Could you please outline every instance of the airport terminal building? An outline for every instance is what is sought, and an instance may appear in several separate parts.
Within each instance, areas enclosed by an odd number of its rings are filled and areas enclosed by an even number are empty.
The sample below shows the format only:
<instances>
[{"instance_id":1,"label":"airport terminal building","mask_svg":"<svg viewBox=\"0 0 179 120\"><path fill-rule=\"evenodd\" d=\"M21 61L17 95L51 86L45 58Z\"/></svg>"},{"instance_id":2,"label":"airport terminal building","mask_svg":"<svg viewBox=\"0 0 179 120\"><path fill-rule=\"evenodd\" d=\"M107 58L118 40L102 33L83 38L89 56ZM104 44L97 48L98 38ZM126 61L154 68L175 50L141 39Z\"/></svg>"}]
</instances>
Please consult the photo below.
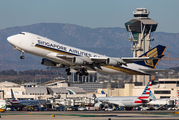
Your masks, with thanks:
<instances>
[{"instance_id":1,"label":"airport terminal building","mask_svg":"<svg viewBox=\"0 0 179 120\"><path fill-rule=\"evenodd\" d=\"M154 94L156 98L178 98L179 96L179 79L175 78L168 78L166 79L159 79L158 81L154 80L152 84L151 90L153 94ZM110 88L102 89L98 89L98 93L102 91L103 91L109 96L140 96L144 90L145 86L135 86L135 84L133 83L124 83L124 88Z\"/></svg>"},{"instance_id":2,"label":"airport terminal building","mask_svg":"<svg viewBox=\"0 0 179 120\"><path fill-rule=\"evenodd\" d=\"M83 85L82 84L78 84L78 86L72 85L74 86L68 86L68 83L66 83L59 81L54 81L49 82L45 85L41 86L37 86L36 84L32 83L26 83L21 85L10 82L4 81L6 82L1 82L1 92L0 97L4 99L11 99L11 89L13 90L14 94L15 97L19 99L32 99L37 100L42 99L46 99L46 100L51 98L60 99L75 99L77 98L84 99L82 98L94 100L95 97L104 96L140 96L144 90L145 86L138 86L141 84L131 83L121 83L115 86L113 85L118 83L104 83L106 84L100 83L91 83L87 83ZM169 78L167 79L159 79L158 81L154 80L152 84L151 90L153 94L154 94L156 98L178 98L179 94L179 79L174 79ZM90 92L83 89L80 87L85 87L89 89L96 92ZM101 90L105 92L105 94L101 94ZM97 88L100 87L102 88Z\"/></svg>"}]
</instances>

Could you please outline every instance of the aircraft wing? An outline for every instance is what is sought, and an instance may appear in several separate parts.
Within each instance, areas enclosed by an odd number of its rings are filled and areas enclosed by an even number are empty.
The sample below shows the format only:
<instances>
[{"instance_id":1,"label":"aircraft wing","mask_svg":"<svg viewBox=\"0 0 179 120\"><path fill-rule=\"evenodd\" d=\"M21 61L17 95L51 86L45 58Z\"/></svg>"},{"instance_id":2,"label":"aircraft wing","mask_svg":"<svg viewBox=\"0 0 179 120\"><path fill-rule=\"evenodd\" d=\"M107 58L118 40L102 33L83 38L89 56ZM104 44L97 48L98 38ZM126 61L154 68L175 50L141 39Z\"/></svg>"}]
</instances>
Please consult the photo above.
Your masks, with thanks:
<instances>
[{"instance_id":1,"label":"aircraft wing","mask_svg":"<svg viewBox=\"0 0 179 120\"><path fill-rule=\"evenodd\" d=\"M138 61L150 60L155 59L160 59L161 55L160 57L124 57L120 58L106 57L90 57L91 60L96 63L100 63L100 65L109 65L114 66L119 65L123 65L127 66L127 63L137 62Z\"/></svg>"},{"instance_id":2,"label":"aircraft wing","mask_svg":"<svg viewBox=\"0 0 179 120\"><path fill-rule=\"evenodd\" d=\"M118 101L119 100L113 101L108 100L110 101L107 100L98 100L101 102L107 104L117 105L121 107L125 106L125 105Z\"/></svg>"},{"instance_id":3,"label":"aircraft wing","mask_svg":"<svg viewBox=\"0 0 179 120\"><path fill-rule=\"evenodd\" d=\"M62 59L70 63L73 63L73 60L75 56L70 55L66 55L56 54L55 57Z\"/></svg>"},{"instance_id":4,"label":"aircraft wing","mask_svg":"<svg viewBox=\"0 0 179 120\"><path fill-rule=\"evenodd\" d=\"M50 53L46 56L53 58L54 58L58 57L56 58L68 59L72 59L76 56L68 55L63 55L56 53Z\"/></svg>"},{"instance_id":5,"label":"aircraft wing","mask_svg":"<svg viewBox=\"0 0 179 120\"><path fill-rule=\"evenodd\" d=\"M156 69L139 69L145 72L149 73L162 72L170 72L174 70L168 70Z\"/></svg>"},{"instance_id":6,"label":"aircraft wing","mask_svg":"<svg viewBox=\"0 0 179 120\"><path fill-rule=\"evenodd\" d=\"M69 55L65 55L57 54L56 57L62 58L65 59L67 58L70 59L68 58L72 59L76 56Z\"/></svg>"},{"instance_id":7,"label":"aircraft wing","mask_svg":"<svg viewBox=\"0 0 179 120\"><path fill-rule=\"evenodd\" d=\"M162 55L158 57L123 57L121 58L124 62L129 63L140 61L147 60L157 59L161 59L164 55Z\"/></svg>"},{"instance_id":8,"label":"aircraft wing","mask_svg":"<svg viewBox=\"0 0 179 120\"><path fill-rule=\"evenodd\" d=\"M122 59L118 58L106 57L108 56L100 57L93 57L77 56L65 55L57 54L56 57L66 60L70 61L75 64L79 64L83 65L82 64L87 66L94 70L96 69L93 67L96 67L100 69L102 68L99 66L112 65L110 66L122 65L122 64L126 65L126 61L125 63Z\"/></svg>"},{"instance_id":9,"label":"aircraft wing","mask_svg":"<svg viewBox=\"0 0 179 120\"><path fill-rule=\"evenodd\" d=\"M96 69L94 67L100 68L101 69L99 65L98 64L94 64L89 57L83 56L79 56L67 55L63 55L56 53L49 53L47 56L53 59L51 59L52 61L55 60L59 61L58 60L57 58L59 58L64 61L65 61L65 64L63 64L67 66L76 65L80 65L85 66L88 70L92 70L96 71ZM77 69L80 67L78 66L72 68ZM60 61L59 62L60 64Z\"/></svg>"},{"instance_id":10,"label":"aircraft wing","mask_svg":"<svg viewBox=\"0 0 179 120\"><path fill-rule=\"evenodd\" d=\"M112 66L123 65L127 66L127 62L128 63L139 61L148 60L154 59L158 59L160 58L148 57L132 57L120 58L106 57L108 56L100 57L93 57L79 56L67 55L63 55L55 53L51 53L47 56L54 58L55 57L60 58L67 61L72 63L75 64L81 65L85 65L89 67L94 70L96 69L93 67L96 67L100 68L100 66L110 65Z\"/></svg>"}]
</instances>

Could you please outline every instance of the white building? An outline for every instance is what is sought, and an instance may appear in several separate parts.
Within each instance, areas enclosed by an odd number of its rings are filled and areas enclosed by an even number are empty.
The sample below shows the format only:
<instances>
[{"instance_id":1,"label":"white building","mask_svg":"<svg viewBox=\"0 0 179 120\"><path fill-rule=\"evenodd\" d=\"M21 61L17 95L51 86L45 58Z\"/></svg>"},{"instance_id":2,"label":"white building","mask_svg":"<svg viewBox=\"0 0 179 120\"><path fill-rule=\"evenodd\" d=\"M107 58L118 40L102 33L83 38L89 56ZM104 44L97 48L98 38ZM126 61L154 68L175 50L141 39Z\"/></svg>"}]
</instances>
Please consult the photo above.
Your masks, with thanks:
<instances>
[{"instance_id":1,"label":"white building","mask_svg":"<svg viewBox=\"0 0 179 120\"><path fill-rule=\"evenodd\" d=\"M68 97L73 97L78 96L76 97L82 96L82 97L87 93L82 88L76 87L68 87L68 84L66 83L61 82L57 81L53 82L49 82L47 85L43 86L37 86L36 84L32 83L26 83L21 85L10 82L5 81L0 83L1 87L1 98L6 99L11 99L11 90L12 88L15 98L22 99L41 99L56 98L58 97L66 99Z\"/></svg>"},{"instance_id":2,"label":"white building","mask_svg":"<svg viewBox=\"0 0 179 120\"><path fill-rule=\"evenodd\" d=\"M158 82L156 82L154 81L151 88L152 93L154 94L156 98L174 98L179 97L179 79L174 78L170 79L172 78L168 78L166 79L159 79ZM100 92L103 91L109 96L140 96L144 90L144 88L147 86L135 86L134 83L125 83L124 88L115 88L111 89L111 88L102 89L98 89L98 93L102 93Z\"/></svg>"}]
</instances>

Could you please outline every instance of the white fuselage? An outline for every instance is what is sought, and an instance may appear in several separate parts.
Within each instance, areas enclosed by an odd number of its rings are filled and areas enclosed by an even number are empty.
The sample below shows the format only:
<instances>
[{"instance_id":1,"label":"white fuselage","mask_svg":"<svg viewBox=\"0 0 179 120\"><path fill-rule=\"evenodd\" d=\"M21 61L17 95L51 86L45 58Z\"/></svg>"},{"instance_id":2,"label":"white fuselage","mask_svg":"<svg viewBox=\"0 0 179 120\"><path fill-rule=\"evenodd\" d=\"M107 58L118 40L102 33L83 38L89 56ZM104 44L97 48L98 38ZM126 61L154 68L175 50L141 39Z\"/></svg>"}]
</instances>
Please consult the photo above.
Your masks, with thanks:
<instances>
[{"instance_id":1,"label":"white fuselage","mask_svg":"<svg viewBox=\"0 0 179 120\"><path fill-rule=\"evenodd\" d=\"M27 53L46 58L55 62L62 64L68 65L72 67L74 65L71 61L67 61L63 59L55 57L53 56L57 54L66 55L78 56L89 57L108 57L106 56L91 52L80 49L65 45L59 43L51 40L47 38L41 36L26 32L22 32L22 33L15 35L11 36L7 38L8 40L15 48L16 49L22 52L27 52ZM145 69L146 67L134 63L130 63L125 66L123 65L119 67L107 66L101 66L102 69L96 68L96 71L99 72L109 74L128 74L135 75L133 74L142 75L146 75L146 73L145 72L140 70L141 69Z\"/></svg>"},{"instance_id":2,"label":"white fuselage","mask_svg":"<svg viewBox=\"0 0 179 120\"><path fill-rule=\"evenodd\" d=\"M140 96L127 96L125 97L100 97L95 99L97 100L104 103L113 104L118 105L120 107L135 107L140 106L146 103L141 103L143 102L139 99L137 98Z\"/></svg>"},{"instance_id":3,"label":"white fuselage","mask_svg":"<svg viewBox=\"0 0 179 120\"><path fill-rule=\"evenodd\" d=\"M39 106L40 104L38 100L12 100L11 102L12 106L16 107L27 106Z\"/></svg>"}]
</instances>

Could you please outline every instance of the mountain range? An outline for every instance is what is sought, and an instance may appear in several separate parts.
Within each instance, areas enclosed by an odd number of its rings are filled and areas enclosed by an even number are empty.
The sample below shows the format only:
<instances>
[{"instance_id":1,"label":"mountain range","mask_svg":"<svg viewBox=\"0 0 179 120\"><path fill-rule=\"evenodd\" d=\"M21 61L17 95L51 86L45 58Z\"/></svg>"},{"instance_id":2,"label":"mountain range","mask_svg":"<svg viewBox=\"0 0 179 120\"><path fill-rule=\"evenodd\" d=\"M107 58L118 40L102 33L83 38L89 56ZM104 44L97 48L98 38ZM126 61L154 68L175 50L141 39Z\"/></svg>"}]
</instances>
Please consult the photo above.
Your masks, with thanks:
<instances>
[{"instance_id":1,"label":"mountain range","mask_svg":"<svg viewBox=\"0 0 179 120\"><path fill-rule=\"evenodd\" d=\"M129 32L124 28L117 27L109 28L90 28L72 24L56 23L40 23L24 26L19 26L3 29L0 30L0 66L0 70L6 70L13 69L18 71L22 70L35 69L44 69L47 67L40 65L41 58L25 53L25 59L21 61L19 57L21 53L16 50L14 50L12 45L8 43L7 38L9 36L22 32L22 31L34 33L48 38L63 44L95 52L109 56L118 57L132 57L132 51L130 50L132 42L128 41L129 36ZM149 46L153 47L159 44L166 46L171 58L172 57L179 57L178 50L179 52L179 33L171 33L157 32L153 32L153 36L155 40ZM157 68L166 68L175 67L179 66L179 61L160 61Z\"/></svg>"}]
</instances>

